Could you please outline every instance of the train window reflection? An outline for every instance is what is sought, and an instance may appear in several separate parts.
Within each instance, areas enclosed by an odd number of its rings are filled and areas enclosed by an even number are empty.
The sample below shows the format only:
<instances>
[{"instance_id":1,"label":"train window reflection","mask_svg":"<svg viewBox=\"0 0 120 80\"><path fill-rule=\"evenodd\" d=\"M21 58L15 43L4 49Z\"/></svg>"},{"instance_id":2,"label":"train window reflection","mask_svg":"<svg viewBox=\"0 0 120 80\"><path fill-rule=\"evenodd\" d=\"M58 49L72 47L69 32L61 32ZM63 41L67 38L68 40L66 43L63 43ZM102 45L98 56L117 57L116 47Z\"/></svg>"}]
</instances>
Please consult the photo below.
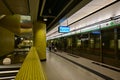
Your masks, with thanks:
<instances>
[{"instance_id":1,"label":"train window reflection","mask_svg":"<svg viewBox=\"0 0 120 80\"><path fill-rule=\"evenodd\" d=\"M120 38L118 41L118 48L120 51Z\"/></svg>"},{"instance_id":2,"label":"train window reflection","mask_svg":"<svg viewBox=\"0 0 120 80\"><path fill-rule=\"evenodd\" d=\"M110 48L112 49L113 47L113 50L115 46L114 41L115 40L110 40Z\"/></svg>"},{"instance_id":3,"label":"train window reflection","mask_svg":"<svg viewBox=\"0 0 120 80\"><path fill-rule=\"evenodd\" d=\"M81 40L77 40L77 46L81 46Z\"/></svg>"}]
</instances>

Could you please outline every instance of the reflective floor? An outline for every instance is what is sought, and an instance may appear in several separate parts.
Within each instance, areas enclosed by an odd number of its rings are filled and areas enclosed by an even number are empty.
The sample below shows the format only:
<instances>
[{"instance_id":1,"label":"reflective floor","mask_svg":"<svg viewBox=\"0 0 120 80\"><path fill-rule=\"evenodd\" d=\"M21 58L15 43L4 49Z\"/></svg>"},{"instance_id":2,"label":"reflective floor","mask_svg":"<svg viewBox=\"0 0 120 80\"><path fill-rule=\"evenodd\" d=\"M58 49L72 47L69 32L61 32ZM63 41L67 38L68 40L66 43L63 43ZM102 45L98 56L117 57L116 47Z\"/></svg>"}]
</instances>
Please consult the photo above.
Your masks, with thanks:
<instances>
[{"instance_id":1,"label":"reflective floor","mask_svg":"<svg viewBox=\"0 0 120 80\"><path fill-rule=\"evenodd\" d=\"M77 57L72 55L68 55L68 53L62 52L49 52L48 50L47 55L47 60L46 62L42 62L43 66L44 69L48 78L48 80L120 80L120 69L118 68L103 64L90 60L80 57Z\"/></svg>"},{"instance_id":2,"label":"reflective floor","mask_svg":"<svg viewBox=\"0 0 120 80\"><path fill-rule=\"evenodd\" d=\"M63 52L53 52L53 51L51 52L47 51L47 60L43 62L42 61L43 68L45 72L48 79L49 80L120 80L120 68L118 68L111 66L100 63L87 59L77 56L73 55ZM13 64L11 65L0 65L0 80L14 80L15 77L21 65L22 64Z\"/></svg>"}]
</instances>

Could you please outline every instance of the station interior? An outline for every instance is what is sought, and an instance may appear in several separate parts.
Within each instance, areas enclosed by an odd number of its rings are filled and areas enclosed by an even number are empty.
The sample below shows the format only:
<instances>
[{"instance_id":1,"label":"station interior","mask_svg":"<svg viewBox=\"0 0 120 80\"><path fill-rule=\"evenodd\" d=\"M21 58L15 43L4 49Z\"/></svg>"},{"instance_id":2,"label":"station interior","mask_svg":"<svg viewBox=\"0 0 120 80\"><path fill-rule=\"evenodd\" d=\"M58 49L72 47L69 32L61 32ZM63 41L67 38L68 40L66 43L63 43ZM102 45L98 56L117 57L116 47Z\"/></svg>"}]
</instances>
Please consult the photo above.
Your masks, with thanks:
<instances>
[{"instance_id":1,"label":"station interior","mask_svg":"<svg viewBox=\"0 0 120 80\"><path fill-rule=\"evenodd\" d=\"M120 6L120 0L0 0L0 80L120 80Z\"/></svg>"}]
</instances>

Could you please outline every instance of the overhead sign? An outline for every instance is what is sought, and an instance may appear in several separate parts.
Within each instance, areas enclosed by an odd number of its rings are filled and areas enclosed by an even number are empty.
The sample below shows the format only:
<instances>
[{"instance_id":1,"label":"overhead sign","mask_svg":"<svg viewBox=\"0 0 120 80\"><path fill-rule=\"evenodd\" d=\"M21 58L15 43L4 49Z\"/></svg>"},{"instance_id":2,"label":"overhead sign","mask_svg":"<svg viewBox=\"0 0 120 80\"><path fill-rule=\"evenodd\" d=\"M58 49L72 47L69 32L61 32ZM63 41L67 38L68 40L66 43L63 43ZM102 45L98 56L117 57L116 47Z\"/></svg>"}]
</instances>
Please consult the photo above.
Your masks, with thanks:
<instances>
[{"instance_id":1,"label":"overhead sign","mask_svg":"<svg viewBox=\"0 0 120 80\"><path fill-rule=\"evenodd\" d=\"M61 33L65 33L70 32L70 27L68 26L59 26L58 28L58 32Z\"/></svg>"}]
</instances>

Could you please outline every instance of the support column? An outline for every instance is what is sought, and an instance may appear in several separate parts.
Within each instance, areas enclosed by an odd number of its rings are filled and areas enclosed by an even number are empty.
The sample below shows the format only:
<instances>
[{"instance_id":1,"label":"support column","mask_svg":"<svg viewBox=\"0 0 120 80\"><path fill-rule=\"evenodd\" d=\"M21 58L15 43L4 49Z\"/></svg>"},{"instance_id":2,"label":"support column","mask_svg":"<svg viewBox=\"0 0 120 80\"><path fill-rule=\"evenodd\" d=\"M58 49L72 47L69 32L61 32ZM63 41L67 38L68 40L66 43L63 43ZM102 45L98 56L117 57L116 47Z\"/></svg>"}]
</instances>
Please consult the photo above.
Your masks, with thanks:
<instances>
[{"instance_id":1,"label":"support column","mask_svg":"<svg viewBox=\"0 0 120 80\"><path fill-rule=\"evenodd\" d=\"M46 60L46 24L43 22L39 21L35 23L33 27L33 46L35 46L40 59L41 60Z\"/></svg>"}]
</instances>

